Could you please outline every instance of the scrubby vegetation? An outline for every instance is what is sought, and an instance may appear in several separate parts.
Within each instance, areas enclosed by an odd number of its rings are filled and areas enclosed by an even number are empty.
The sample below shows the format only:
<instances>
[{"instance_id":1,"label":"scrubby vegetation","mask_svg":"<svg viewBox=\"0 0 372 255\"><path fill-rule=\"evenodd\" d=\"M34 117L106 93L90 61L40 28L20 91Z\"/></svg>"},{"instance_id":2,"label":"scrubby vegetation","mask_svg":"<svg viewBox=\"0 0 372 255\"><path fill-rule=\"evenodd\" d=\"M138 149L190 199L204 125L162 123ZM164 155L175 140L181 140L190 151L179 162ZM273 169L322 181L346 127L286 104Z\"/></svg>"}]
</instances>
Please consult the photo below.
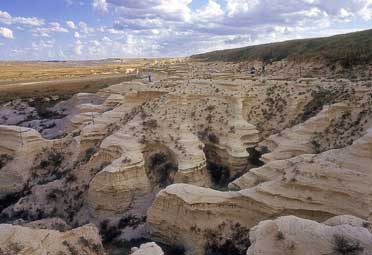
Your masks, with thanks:
<instances>
[{"instance_id":1,"label":"scrubby vegetation","mask_svg":"<svg viewBox=\"0 0 372 255\"><path fill-rule=\"evenodd\" d=\"M117 226L111 225L109 220L105 220L100 223L100 235L101 233L103 243L106 244L111 242L121 234L121 231Z\"/></svg>"},{"instance_id":2,"label":"scrubby vegetation","mask_svg":"<svg viewBox=\"0 0 372 255\"><path fill-rule=\"evenodd\" d=\"M61 96L54 100L51 97L49 100L45 100L45 98L43 97L37 97L28 102L29 106L34 107L40 119L59 119L65 117L65 115L59 113L51 110L51 107L55 105L60 101L68 99L68 97L64 96L65 97Z\"/></svg>"},{"instance_id":3,"label":"scrubby vegetation","mask_svg":"<svg viewBox=\"0 0 372 255\"><path fill-rule=\"evenodd\" d=\"M336 89L328 89L318 86L313 90L311 91L311 95L312 99L306 104L304 108L304 112L302 116L301 122L305 121L310 118L314 116L321 111L324 105L330 105L348 99L353 95L354 91L349 88L343 87Z\"/></svg>"},{"instance_id":4,"label":"scrubby vegetation","mask_svg":"<svg viewBox=\"0 0 372 255\"><path fill-rule=\"evenodd\" d=\"M270 60L277 61L284 59L307 59L323 59L332 65L338 63L347 68L351 67L355 65L372 63L372 30L352 33L324 38L320 38L288 41L284 42L267 44L227 50L218 51L192 56L193 58L211 61L230 61L234 62L252 60L259 60L269 62Z\"/></svg>"},{"instance_id":5,"label":"scrubby vegetation","mask_svg":"<svg viewBox=\"0 0 372 255\"><path fill-rule=\"evenodd\" d=\"M207 168L211 176L212 181L216 188L217 187L226 187L230 180L230 172L227 166L217 164L209 161L208 163L207 161Z\"/></svg>"},{"instance_id":6,"label":"scrubby vegetation","mask_svg":"<svg viewBox=\"0 0 372 255\"><path fill-rule=\"evenodd\" d=\"M85 151L84 159L83 157L83 162L85 162L85 163L89 161L94 154L96 153L96 149L93 147L89 148Z\"/></svg>"},{"instance_id":7,"label":"scrubby vegetation","mask_svg":"<svg viewBox=\"0 0 372 255\"><path fill-rule=\"evenodd\" d=\"M229 227L226 223L223 223L218 226L218 231L206 231L205 235L208 242L205 248L205 255L223 255L227 254L232 255L245 255L247 250L250 245L249 236L249 229L246 228L237 223L234 224ZM224 238L221 233L226 233L230 233L230 238Z\"/></svg>"},{"instance_id":8,"label":"scrubby vegetation","mask_svg":"<svg viewBox=\"0 0 372 255\"><path fill-rule=\"evenodd\" d=\"M97 243L93 240L84 238L83 236L79 238L78 243L89 250L95 252L95 254L105 254L103 246L99 243Z\"/></svg>"},{"instance_id":9,"label":"scrubby vegetation","mask_svg":"<svg viewBox=\"0 0 372 255\"><path fill-rule=\"evenodd\" d=\"M354 255L363 254L361 253L365 250L364 249L358 241L350 239L344 236L340 235L335 235L334 238L334 248L335 254L340 255Z\"/></svg>"},{"instance_id":10,"label":"scrubby vegetation","mask_svg":"<svg viewBox=\"0 0 372 255\"><path fill-rule=\"evenodd\" d=\"M159 152L150 156L148 164L146 171L147 175L151 181L154 186L158 186L161 188L163 188L173 183L173 174L178 170L177 165L170 160L170 157L163 152Z\"/></svg>"},{"instance_id":11,"label":"scrubby vegetation","mask_svg":"<svg viewBox=\"0 0 372 255\"><path fill-rule=\"evenodd\" d=\"M201 140L212 143L213 144L219 144L219 139L217 135L209 128L205 128L204 130L198 132L198 136Z\"/></svg>"},{"instance_id":12,"label":"scrubby vegetation","mask_svg":"<svg viewBox=\"0 0 372 255\"><path fill-rule=\"evenodd\" d=\"M42 160L40 163L40 168L44 169L48 167L51 167L55 169L61 166L62 163L64 159L63 153L55 151L50 151L48 154L47 158Z\"/></svg>"}]
</instances>

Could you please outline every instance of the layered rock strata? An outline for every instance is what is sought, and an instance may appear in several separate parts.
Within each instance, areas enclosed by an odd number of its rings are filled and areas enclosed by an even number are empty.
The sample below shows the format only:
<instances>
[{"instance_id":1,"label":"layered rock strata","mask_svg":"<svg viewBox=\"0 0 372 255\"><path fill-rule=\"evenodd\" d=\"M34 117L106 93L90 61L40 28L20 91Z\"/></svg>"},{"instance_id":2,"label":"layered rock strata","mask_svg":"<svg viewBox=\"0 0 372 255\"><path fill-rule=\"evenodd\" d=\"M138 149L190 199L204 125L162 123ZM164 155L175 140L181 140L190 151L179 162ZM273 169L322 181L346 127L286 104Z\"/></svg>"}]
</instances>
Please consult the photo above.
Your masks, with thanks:
<instances>
[{"instance_id":1,"label":"layered rock strata","mask_svg":"<svg viewBox=\"0 0 372 255\"><path fill-rule=\"evenodd\" d=\"M372 194L369 185L372 180L372 173L369 168L372 163L372 128L367 134L349 146L343 149L329 151L316 155L303 155L288 160L274 161L260 168L253 169L229 185L242 190L235 192L223 192L182 184L175 184L160 192L148 213L148 221L151 227L153 237L157 240L172 244L180 243L184 245L191 254L202 254L208 244L208 233L217 231L222 221L224 228L231 228L237 224L248 228L252 227L262 220L269 219L282 215L294 215L310 219L321 221L335 215L349 214L365 219L370 219L372 210L370 202ZM223 234L225 239L231 238L232 233L224 229Z\"/></svg>"}]
</instances>

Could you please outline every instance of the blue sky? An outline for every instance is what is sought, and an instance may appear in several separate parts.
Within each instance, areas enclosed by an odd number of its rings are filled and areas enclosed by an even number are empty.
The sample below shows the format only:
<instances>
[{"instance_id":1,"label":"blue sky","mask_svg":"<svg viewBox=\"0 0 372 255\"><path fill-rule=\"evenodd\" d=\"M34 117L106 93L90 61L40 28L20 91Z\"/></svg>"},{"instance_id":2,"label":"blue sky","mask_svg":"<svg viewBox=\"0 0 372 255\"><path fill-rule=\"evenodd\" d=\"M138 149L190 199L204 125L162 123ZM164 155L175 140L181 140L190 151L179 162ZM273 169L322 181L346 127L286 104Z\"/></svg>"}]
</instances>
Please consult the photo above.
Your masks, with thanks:
<instances>
[{"instance_id":1,"label":"blue sky","mask_svg":"<svg viewBox=\"0 0 372 255\"><path fill-rule=\"evenodd\" d=\"M184 56L207 51L292 39L325 36L372 28L372 0L207 0L0 0L0 60L73 60L96 59L115 57L161 57Z\"/></svg>"}]
</instances>

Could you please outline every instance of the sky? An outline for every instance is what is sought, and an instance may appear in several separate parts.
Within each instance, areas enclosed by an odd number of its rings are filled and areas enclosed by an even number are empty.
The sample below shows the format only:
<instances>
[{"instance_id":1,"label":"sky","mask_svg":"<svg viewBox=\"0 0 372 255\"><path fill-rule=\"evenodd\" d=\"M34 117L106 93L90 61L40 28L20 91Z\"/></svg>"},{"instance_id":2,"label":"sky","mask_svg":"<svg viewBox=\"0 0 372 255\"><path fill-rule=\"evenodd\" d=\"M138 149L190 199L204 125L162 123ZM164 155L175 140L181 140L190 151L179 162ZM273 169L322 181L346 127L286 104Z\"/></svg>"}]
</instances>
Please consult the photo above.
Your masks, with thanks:
<instances>
[{"instance_id":1,"label":"sky","mask_svg":"<svg viewBox=\"0 0 372 255\"><path fill-rule=\"evenodd\" d=\"M225 49L292 39L320 37L368 29L372 28L372 0L173 0L0 0L0 60L81 60L111 58L156 57L170 57L185 56L214 50Z\"/></svg>"}]
</instances>

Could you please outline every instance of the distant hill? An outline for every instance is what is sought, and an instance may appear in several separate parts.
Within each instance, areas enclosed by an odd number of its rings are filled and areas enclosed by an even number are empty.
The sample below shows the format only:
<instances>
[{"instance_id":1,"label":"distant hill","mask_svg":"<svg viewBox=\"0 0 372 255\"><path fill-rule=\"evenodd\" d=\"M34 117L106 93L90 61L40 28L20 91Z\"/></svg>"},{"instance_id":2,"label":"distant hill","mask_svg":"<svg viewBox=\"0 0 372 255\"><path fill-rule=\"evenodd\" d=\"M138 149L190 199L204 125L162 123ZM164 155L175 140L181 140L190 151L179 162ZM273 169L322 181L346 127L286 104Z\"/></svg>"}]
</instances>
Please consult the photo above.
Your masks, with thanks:
<instances>
[{"instance_id":1,"label":"distant hill","mask_svg":"<svg viewBox=\"0 0 372 255\"><path fill-rule=\"evenodd\" d=\"M362 64L372 64L372 29L364 31L322 38L305 39L266 44L233 49L223 50L196 55L191 56L190 58L208 61L226 61L233 62L255 60L268 61L271 59L274 61L285 59L297 59L301 60L314 59L324 60L331 64L338 63L345 67Z\"/></svg>"}]
</instances>

